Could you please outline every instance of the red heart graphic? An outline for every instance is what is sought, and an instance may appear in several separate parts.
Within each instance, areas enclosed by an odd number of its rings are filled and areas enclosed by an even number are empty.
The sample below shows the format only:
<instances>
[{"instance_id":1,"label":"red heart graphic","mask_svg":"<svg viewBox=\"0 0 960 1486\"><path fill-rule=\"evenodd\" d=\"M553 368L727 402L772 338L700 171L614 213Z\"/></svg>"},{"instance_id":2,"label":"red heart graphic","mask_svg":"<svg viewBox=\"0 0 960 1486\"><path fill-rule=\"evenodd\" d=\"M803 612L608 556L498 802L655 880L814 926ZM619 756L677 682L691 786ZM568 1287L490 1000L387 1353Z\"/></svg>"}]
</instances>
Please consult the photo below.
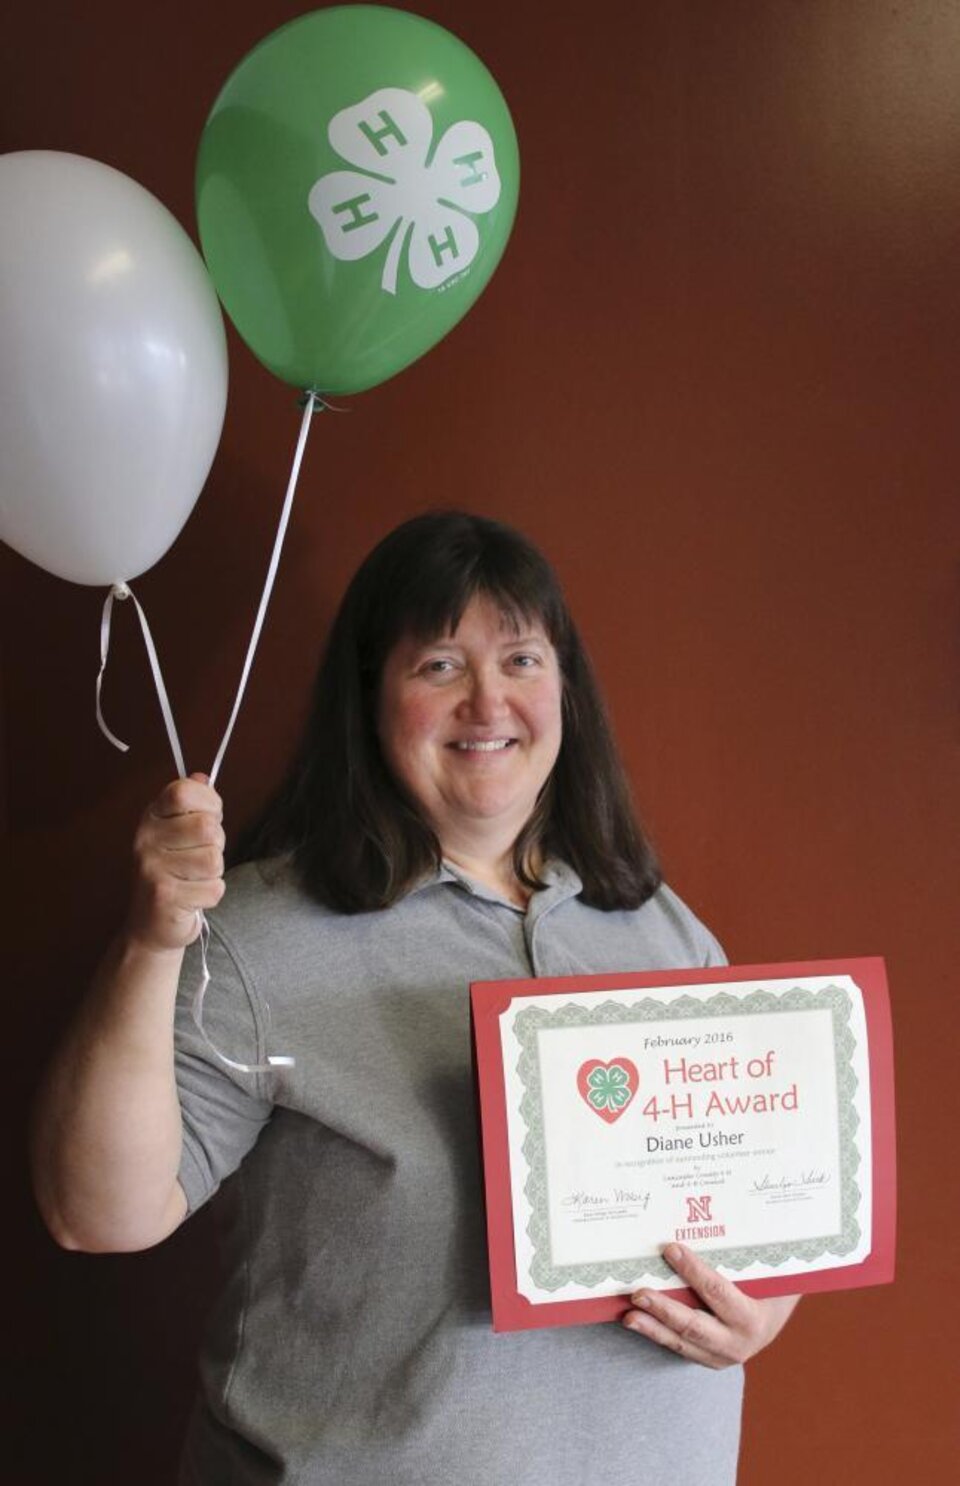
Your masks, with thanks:
<instances>
[{"instance_id":1,"label":"red heart graphic","mask_svg":"<svg viewBox=\"0 0 960 1486\"><path fill-rule=\"evenodd\" d=\"M596 1059L588 1060L581 1065L577 1075L577 1085L580 1095L591 1110L607 1123L611 1124L618 1120L633 1101L639 1086L638 1070L632 1061L625 1057L615 1057L606 1062Z\"/></svg>"}]
</instances>

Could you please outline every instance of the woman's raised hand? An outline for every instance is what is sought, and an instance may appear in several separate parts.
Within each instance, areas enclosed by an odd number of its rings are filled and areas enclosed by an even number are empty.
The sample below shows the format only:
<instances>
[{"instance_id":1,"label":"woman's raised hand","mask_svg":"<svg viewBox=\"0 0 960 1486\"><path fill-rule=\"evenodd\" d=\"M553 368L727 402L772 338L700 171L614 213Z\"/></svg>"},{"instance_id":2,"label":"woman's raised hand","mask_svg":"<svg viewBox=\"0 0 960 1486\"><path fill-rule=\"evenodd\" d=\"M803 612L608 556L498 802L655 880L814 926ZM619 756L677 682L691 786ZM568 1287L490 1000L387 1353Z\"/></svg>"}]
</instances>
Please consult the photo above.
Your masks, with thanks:
<instances>
[{"instance_id":1,"label":"woman's raised hand","mask_svg":"<svg viewBox=\"0 0 960 1486\"><path fill-rule=\"evenodd\" d=\"M180 951L196 937L199 931L198 910L213 907L223 895L224 845L221 798L201 773L169 783L141 818L134 842L135 880L127 930L128 939L151 951Z\"/></svg>"}]
</instances>

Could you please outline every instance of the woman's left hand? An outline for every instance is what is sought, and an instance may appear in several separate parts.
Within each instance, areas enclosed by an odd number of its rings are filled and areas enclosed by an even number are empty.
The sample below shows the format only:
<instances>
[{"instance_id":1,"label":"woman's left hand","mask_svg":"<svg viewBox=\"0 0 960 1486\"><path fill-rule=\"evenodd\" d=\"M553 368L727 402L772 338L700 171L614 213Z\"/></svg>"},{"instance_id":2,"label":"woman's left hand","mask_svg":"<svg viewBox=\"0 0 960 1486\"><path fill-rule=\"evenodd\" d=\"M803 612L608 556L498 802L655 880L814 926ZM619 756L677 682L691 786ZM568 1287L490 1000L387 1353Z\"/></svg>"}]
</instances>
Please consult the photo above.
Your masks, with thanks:
<instances>
[{"instance_id":1,"label":"woman's left hand","mask_svg":"<svg viewBox=\"0 0 960 1486\"><path fill-rule=\"evenodd\" d=\"M707 1309L695 1309L656 1290L639 1290L631 1297L633 1308L622 1317L623 1325L684 1358L717 1370L745 1362L764 1348L778 1335L796 1306L799 1295L757 1299L748 1296L691 1251L676 1243L666 1247L662 1255L686 1285L700 1297Z\"/></svg>"}]
</instances>

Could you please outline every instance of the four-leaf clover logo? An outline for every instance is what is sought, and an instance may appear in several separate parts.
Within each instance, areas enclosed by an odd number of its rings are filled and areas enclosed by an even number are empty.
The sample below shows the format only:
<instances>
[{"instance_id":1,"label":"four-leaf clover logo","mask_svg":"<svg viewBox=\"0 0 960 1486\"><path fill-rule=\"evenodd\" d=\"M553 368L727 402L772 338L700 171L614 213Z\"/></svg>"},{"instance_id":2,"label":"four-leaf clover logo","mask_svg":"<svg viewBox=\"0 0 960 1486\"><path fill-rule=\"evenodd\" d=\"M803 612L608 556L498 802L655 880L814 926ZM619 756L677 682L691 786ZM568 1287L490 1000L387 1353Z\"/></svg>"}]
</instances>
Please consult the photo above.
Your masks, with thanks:
<instances>
[{"instance_id":1,"label":"four-leaf clover logo","mask_svg":"<svg viewBox=\"0 0 960 1486\"><path fill-rule=\"evenodd\" d=\"M630 1104L639 1085L639 1078L636 1066L629 1058L618 1057L605 1063L597 1059L588 1060L578 1069L577 1084L582 1098L606 1123L614 1123Z\"/></svg>"},{"instance_id":2,"label":"four-leaf clover logo","mask_svg":"<svg viewBox=\"0 0 960 1486\"><path fill-rule=\"evenodd\" d=\"M615 1064L608 1068L596 1068L588 1077L588 1101L595 1109L618 1110L624 1108L632 1096L628 1084L627 1074L619 1065Z\"/></svg>"},{"instance_id":3,"label":"four-leaf clover logo","mask_svg":"<svg viewBox=\"0 0 960 1486\"><path fill-rule=\"evenodd\" d=\"M358 261L389 241L381 279L382 290L395 295L400 265L405 253L409 276L421 290L435 289L470 266L479 248L479 232L473 217L490 211L499 201L501 186L489 133L477 122L459 121L448 128L432 150L433 121L428 107L416 93L396 88L383 88L333 116L327 132L331 147L355 169L334 171L318 179L309 193L309 210L321 227L327 248L340 261Z\"/></svg>"}]
</instances>

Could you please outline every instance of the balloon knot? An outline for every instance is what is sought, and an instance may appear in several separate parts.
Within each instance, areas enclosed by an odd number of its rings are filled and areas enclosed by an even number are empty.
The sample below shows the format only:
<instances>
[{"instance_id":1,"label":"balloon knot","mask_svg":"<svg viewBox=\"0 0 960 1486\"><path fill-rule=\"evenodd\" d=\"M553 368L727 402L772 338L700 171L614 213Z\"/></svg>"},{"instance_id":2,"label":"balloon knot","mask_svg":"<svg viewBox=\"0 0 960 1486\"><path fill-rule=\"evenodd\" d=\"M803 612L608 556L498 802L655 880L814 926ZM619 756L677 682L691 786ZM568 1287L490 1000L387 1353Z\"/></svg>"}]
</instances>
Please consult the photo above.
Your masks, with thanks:
<instances>
[{"instance_id":1,"label":"balloon knot","mask_svg":"<svg viewBox=\"0 0 960 1486\"><path fill-rule=\"evenodd\" d=\"M322 394L313 389L307 389L298 401L298 407L305 408L311 404L313 414L324 411L337 412L345 412L350 410L348 409L337 407L329 402Z\"/></svg>"},{"instance_id":2,"label":"balloon knot","mask_svg":"<svg viewBox=\"0 0 960 1486\"><path fill-rule=\"evenodd\" d=\"M126 584L121 582L113 585L111 589L111 593L114 598L121 601L125 600L131 597L131 592L129 588Z\"/></svg>"}]
</instances>

